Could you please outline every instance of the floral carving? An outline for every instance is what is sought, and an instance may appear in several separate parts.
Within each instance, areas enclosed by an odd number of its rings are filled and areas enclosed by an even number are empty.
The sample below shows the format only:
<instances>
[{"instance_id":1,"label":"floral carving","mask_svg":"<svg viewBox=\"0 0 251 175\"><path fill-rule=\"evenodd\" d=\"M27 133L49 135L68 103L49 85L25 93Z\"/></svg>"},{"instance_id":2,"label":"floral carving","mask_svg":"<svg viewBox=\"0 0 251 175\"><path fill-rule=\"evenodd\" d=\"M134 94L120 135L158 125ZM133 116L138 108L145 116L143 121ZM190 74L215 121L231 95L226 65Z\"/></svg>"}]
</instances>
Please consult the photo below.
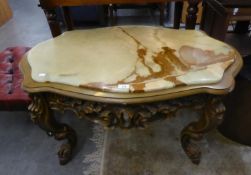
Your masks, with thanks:
<instances>
[{"instance_id":1,"label":"floral carving","mask_svg":"<svg viewBox=\"0 0 251 175\"><path fill-rule=\"evenodd\" d=\"M61 111L70 110L74 112L79 118L86 118L95 122L101 123L106 127L111 128L115 127L126 128L139 127L144 127L150 122L155 120L167 118L172 116L180 109L186 107L192 107L197 108L204 104L202 102L205 97L200 98L196 98L192 97L178 100L165 101L156 103L142 104L137 105L133 104L129 105L116 104L112 104L96 102L80 100L72 98L62 96L54 94L48 94L48 101L51 108Z\"/></svg>"},{"instance_id":2,"label":"floral carving","mask_svg":"<svg viewBox=\"0 0 251 175\"><path fill-rule=\"evenodd\" d=\"M222 121L225 108L219 97L211 95L197 95L171 100L151 103L133 104L113 104L90 101L82 100L51 93L40 93L38 94L32 94L31 97L33 101L29 107L31 114L32 120L48 133L50 136L54 136L58 140L67 139L68 142L62 145L58 153L61 164L66 164L71 159L72 151L76 144L77 140L75 131L66 124L58 123L53 116L51 109L62 111L69 110L73 111L79 118L85 118L95 122L103 124L107 128L119 127L125 129L129 129L134 127L139 128L144 128L149 123L156 120L169 118L175 115L178 110L182 108L191 108L202 111L202 114L198 121L192 122L181 131L181 143L185 152L194 164L199 164L201 155L199 147L193 142L202 139L204 134L217 126Z\"/></svg>"}]
</instances>

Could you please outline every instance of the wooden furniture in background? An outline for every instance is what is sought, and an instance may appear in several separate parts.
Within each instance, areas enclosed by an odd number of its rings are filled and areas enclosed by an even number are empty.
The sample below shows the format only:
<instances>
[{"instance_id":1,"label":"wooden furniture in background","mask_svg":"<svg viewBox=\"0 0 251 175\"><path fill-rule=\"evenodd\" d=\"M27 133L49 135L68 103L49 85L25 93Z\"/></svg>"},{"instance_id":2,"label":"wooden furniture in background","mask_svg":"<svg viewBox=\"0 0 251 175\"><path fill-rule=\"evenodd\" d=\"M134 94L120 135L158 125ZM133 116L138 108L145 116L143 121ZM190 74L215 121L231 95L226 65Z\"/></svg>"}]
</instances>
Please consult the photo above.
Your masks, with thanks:
<instances>
[{"instance_id":1,"label":"wooden furniture in background","mask_svg":"<svg viewBox=\"0 0 251 175\"><path fill-rule=\"evenodd\" d=\"M175 2L174 14L174 18L173 27L175 29L179 29L180 27L180 23L182 15L183 7L183 3L184 5L183 1L179 1Z\"/></svg>"},{"instance_id":2,"label":"wooden furniture in background","mask_svg":"<svg viewBox=\"0 0 251 175\"><path fill-rule=\"evenodd\" d=\"M251 113L250 107L251 105L250 101L251 97L251 84L250 80L246 80L246 79L241 78L236 80L236 87L234 91L228 96L224 102L228 110L226 111L223 123L219 126L219 131L226 137L236 142L247 145L251 146Z\"/></svg>"},{"instance_id":3,"label":"wooden furniture in background","mask_svg":"<svg viewBox=\"0 0 251 175\"><path fill-rule=\"evenodd\" d=\"M190 10L187 9L189 9L189 5L188 1L182 0L184 1L179 1L175 2L174 17L174 24L173 28L175 29L179 29L180 27L180 23L186 23L186 19L187 15ZM196 5L194 6L196 7L193 9L197 11L197 15L196 24L199 24L201 20L203 7L202 8L202 3L200 0L199 3Z\"/></svg>"},{"instance_id":4,"label":"wooden furniture in background","mask_svg":"<svg viewBox=\"0 0 251 175\"><path fill-rule=\"evenodd\" d=\"M72 6L93 5L97 5L122 4L132 4L137 3L135 4L142 3L165 3L175 1L181 1L179 0L70 0L65 1L55 0L40 0L40 5L41 7L44 11L46 15L53 37L57 36L61 34L59 23L57 21L56 13L55 8L58 7L67 7L65 8ZM187 11L188 13L186 19L186 29L194 29L196 24L198 8L198 5L201 0L187 0L189 4L188 7ZM73 25L71 18L69 18L70 14L69 15L69 10L66 10L64 14L65 18L66 25L68 26L67 28L71 29Z\"/></svg>"},{"instance_id":5,"label":"wooden furniture in background","mask_svg":"<svg viewBox=\"0 0 251 175\"><path fill-rule=\"evenodd\" d=\"M0 27L8 21L12 16L12 11L8 3L8 0L1 0L0 3Z\"/></svg>"},{"instance_id":6,"label":"wooden furniture in background","mask_svg":"<svg viewBox=\"0 0 251 175\"><path fill-rule=\"evenodd\" d=\"M150 3L146 3L142 4L130 4L126 5L116 4L110 4L110 8L109 8L110 10L109 15L110 13L110 17L112 20L112 24L116 24L117 18L117 10L120 9L127 9L144 8L153 8L154 6L158 9L160 14L159 17L159 24L163 26L164 24L165 17L166 3L154 3L154 4L152 3L148 4ZM114 14L115 12L115 16Z\"/></svg>"},{"instance_id":7,"label":"wooden furniture in background","mask_svg":"<svg viewBox=\"0 0 251 175\"><path fill-rule=\"evenodd\" d=\"M69 7L67 10L64 7L60 9L59 7L57 10L56 9L58 19L60 23L65 24L64 21L63 14L65 10L66 10L65 14L71 14L71 19L76 27L91 26L107 26L108 24L107 7L105 6L98 6L92 5L94 6L79 6ZM61 26L65 27L67 31L67 28L68 26L63 25Z\"/></svg>"},{"instance_id":8,"label":"wooden furniture in background","mask_svg":"<svg viewBox=\"0 0 251 175\"><path fill-rule=\"evenodd\" d=\"M206 0L204 4L203 17L202 15L201 29L207 33L208 35L220 40L224 41L228 30L228 28L230 21L250 21L251 19L251 1L249 0Z\"/></svg>"},{"instance_id":9,"label":"wooden furniture in background","mask_svg":"<svg viewBox=\"0 0 251 175\"><path fill-rule=\"evenodd\" d=\"M250 56L246 56L250 54L250 43L251 37L244 33L248 33L248 26L250 25L251 17L251 0L206 0L204 6L203 16L202 18L201 29L211 36L222 41L226 41L237 48L241 48L239 50L244 57L244 68L247 66L245 62L249 62L246 71L249 71L249 77L250 75ZM237 142L244 144L251 145L251 119L250 112L251 82L245 78L240 76L236 82L236 88L233 93L226 98L225 103L229 110L227 110L225 114L225 119L221 126L220 124L219 130L222 134L231 139ZM230 21L235 21L236 25L233 33L229 33L227 34Z\"/></svg>"},{"instance_id":10,"label":"wooden furniture in background","mask_svg":"<svg viewBox=\"0 0 251 175\"><path fill-rule=\"evenodd\" d=\"M179 29L180 28L180 24L182 19L185 20L186 25L186 29L194 29L196 24L199 20L197 19L198 15L198 13L200 14L201 13L199 9L199 5L202 0L184 0L180 1L176 1L175 3L174 18L173 28L175 29ZM187 17L184 19L185 15ZM185 6L184 4L185 1ZM199 15L199 19L200 17Z\"/></svg>"},{"instance_id":11,"label":"wooden furniture in background","mask_svg":"<svg viewBox=\"0 0 251 175\"><path fill-rule=\"evenodd\" d=\"M248 145L251 146L251 107L250 109L251 103L251 56L247 56L244 60L244 65L243 69L238 77L237 76L236 83L236 87L234 91L230 94L228 95L224 101L225 104L228 110L226 111L223 123L219 126L219 130L224 136L242 144Z\"/></svg>"},{"instance_id":12,"label":"wooden furniture in background","mask_svg":"<svg viewBox=\"0 0 251 175\"><path fill-rule=\"evenodd\" d=\"M184 23L186 23L187 10L188 6L189 5L187 1L185 1L183 7L181 22ZM202 3L201 1L198 5L198 9L197 16L196 24L199 24L201 21L203 8Z\"/></svg>"}]
</instances>

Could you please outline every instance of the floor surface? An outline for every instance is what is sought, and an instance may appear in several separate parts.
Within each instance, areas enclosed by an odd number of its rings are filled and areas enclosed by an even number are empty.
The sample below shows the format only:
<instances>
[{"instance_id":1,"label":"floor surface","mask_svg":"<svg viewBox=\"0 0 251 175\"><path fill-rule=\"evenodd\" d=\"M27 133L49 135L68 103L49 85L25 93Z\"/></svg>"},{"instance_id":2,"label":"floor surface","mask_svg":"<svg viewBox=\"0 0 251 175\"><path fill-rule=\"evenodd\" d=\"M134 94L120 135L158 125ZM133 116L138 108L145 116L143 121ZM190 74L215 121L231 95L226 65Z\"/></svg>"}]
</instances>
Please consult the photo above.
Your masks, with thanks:
<instances>
[{"instance_id":1,"label":"floor surface","mask_svg":"<svg viewBox=\"0 0 251 175\"><path fill-rule=\"evenodd\" d=\"M53 137L51 138L44 132L31 122L28 113L24 112L0 112L0 175L74 175L82 175L84 170L90 165L83 163L85 156L96 150L95 144L90 139L93 135L92 131L93 124L83 120L81 122L69 112L64 115L57 115L59 120L62 118L70 125L74 127L78 135L78 146L77 146L74 159L66 166L60 166L57 157L57 151L61 142L55 141Z\"/></svg>"},{"instance_id":2,"label":"floor surface","mask_svg":"<svg viewBox=\"0 0 251 175\"><path fill-rule=\"evenodd\" d=\"M193 165L182 149L180 142L180 134L183 128L191 122L196 120L197 113L190 110L180 110L174 118L170 118L163 121L156 121L143 130L136 129L126 130L116 129L107 132L104 146L104 156L102 164L102 175L251 175L251 147L238 144L223 137L216 129L205 135L204 139L197 143L200 147L202 154L200 165Z\"/></svg>"},{"instance_id":3,"label":"floor surface","mask_svg":"<svg viewBox=\"0 0 251 175\"><path fill-rule=\"evenodd\" d=\"M2 50L6 48L6 47L23 46L27 46L31 47L40 42L50 38L51 36L47 22L43 13L37 6L38 4L38 0L9 0L11 8L12 8L13 12L13 18L0 28L0 50Z\"/></svg>"}]
</instances>

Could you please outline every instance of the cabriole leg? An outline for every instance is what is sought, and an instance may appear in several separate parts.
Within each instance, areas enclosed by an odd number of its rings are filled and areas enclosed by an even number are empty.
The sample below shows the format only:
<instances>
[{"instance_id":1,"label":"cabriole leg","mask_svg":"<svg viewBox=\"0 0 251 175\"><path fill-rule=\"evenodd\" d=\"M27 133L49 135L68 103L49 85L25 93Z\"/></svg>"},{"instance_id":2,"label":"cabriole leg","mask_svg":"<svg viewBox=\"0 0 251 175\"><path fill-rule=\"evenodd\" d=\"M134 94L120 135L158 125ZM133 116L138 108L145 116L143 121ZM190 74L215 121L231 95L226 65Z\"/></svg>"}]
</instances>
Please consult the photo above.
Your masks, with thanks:
<instances>
[{"instance_id":1,"label":"cabriole leg","mask_svg":"<svg viewBox=\"0 0 251 175\"><path fill-rule=\"evenodd\" d=\"M225 108L221 100L221 98L217 97L209 97L206 102L203 108L202 107L203 112L199 120L191 123L182 130L181 135L181 143L184 150L187 155L195 165L200 163L201 153L200 148L194 142L194 141L198 141L202 139L204 135L205 134L219 125L223 119Z\"/></svg>"},{"instance_id":2,"label":"cabriole leg","mask_svg":"<svg viewBox=\"0 0 251 175\"><path fill-rule=\"evenodd\" d=\"M30 96L33 102L29 105L28 109L31 114L31 118L34 123L39 125L42 129L46 131L49 136L53 136L57 140L61 140L66 139L67 141L66 143L62 144L58 152L59 160L61 165L68 163L71 159L73 149L76 145L77 139L75 131L67 125L63 123L58 123L55 119L53 115L53 113L49 107L49 104L46 98L46 94L31 94Z\"/></svg>"}]
</instances>

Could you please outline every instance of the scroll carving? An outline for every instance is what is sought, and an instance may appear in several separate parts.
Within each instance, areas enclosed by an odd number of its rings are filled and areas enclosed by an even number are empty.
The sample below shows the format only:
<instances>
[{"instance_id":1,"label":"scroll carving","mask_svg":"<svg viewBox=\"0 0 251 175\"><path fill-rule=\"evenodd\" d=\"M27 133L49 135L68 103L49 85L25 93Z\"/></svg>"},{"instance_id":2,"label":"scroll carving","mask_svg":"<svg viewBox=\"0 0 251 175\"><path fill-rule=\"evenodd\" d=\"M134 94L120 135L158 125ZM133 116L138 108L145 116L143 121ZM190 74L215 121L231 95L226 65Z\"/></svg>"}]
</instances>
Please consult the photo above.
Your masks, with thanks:
<instances>
[{"instance_id":1,"label":"scroll carving","mask_svg":"<svg viewBox=\"0 0 251 175\"><path fill-rule=\"evenodd\" d=\"M58 152L60 163L62 165L66 164L71 159L72 151L76 144L77 140L75 131L67 125L63 123L58 123L53 116L53 114L50 108L47 100L46 95L47 94L34 94L30 95L32 102L29 106L28 109L31 114L31 118L34 123L39 125L49 136L53 136L57 140L62 140L66 139L67 141L66 143L62 144Z\"/></svg>"},{"instance_id":2,"label":"scroll carving","mask_svg":"<svg viewBox=\"0 0 251 175\"><path fill-rule=\"evenodd\" d=\"M211 96L206 102L203 108L202 109L202 115L198 121L190 123L189 125L182 130L181 135L181 143L184 150L187 155L191 160L194 164L200 164L201 152L199 148L195 142L200 140L203 138L204 134L218 126L222 121L225 110L225 106L223 104L221 100L221 98L217 97L212 98Z\"/></svg>"},{"instance_id":3,"label":"scroll carving","mask_svg":"<svg viewBox=\"0 0 251 175\"><path fill-rule=\"evenodd\" d=\"M61 111L70 110L74 112L79 118L86 118L95 122L102 123L105 127L110 128L118 127L123 128L130 128L134 127L139 128L144 128L147 124L151 122L159 119L163 119L174 116L177 111L182 108L187 107L200 108L202 103L203 98L191 98L179 100L174 100L155 103L144 104L132 105L124 105L103 103L87 101L79 100L71 98L53 94L48 96L48 100L50 104L51 108Z\"/></svg>"},{"instance_id":4,"label":"scroll carving","mask_svg":"<svg viewBox=\"0 0 251 175\"><path fill-rule=\"evenodd\" d=\"M36 123L50 135L55 137L58 140L66 139L68 142L62 145L58 153L61 164L66 164L71 159L72 151L76 144L76 134L74 130L67 125L56 122L51 112L51 109L62 111L69 110L73 111L79 118L85 118L95 122L103 124L105 127L110 128L119 127L125 129L129 129L134 127L139 128L143 128L152 121L169 118L175 115L178 110L184 108L190 108L202 111L202 114L198 121L191 123L182 130L181 135L181 143L185 152L194 164L199 164L201 156L201 152L199 148L194 142L202 139L204 134L213 129L222 121L225 108L219 97L208 95L196 95L178 99L153 103L133 104L129 104L125 105L121 104L113 104L82 100L51 93L43 94L31 95L33 101L29 107L29 111L31 112L32 120Z\"/></svg>"}]
</instances>

